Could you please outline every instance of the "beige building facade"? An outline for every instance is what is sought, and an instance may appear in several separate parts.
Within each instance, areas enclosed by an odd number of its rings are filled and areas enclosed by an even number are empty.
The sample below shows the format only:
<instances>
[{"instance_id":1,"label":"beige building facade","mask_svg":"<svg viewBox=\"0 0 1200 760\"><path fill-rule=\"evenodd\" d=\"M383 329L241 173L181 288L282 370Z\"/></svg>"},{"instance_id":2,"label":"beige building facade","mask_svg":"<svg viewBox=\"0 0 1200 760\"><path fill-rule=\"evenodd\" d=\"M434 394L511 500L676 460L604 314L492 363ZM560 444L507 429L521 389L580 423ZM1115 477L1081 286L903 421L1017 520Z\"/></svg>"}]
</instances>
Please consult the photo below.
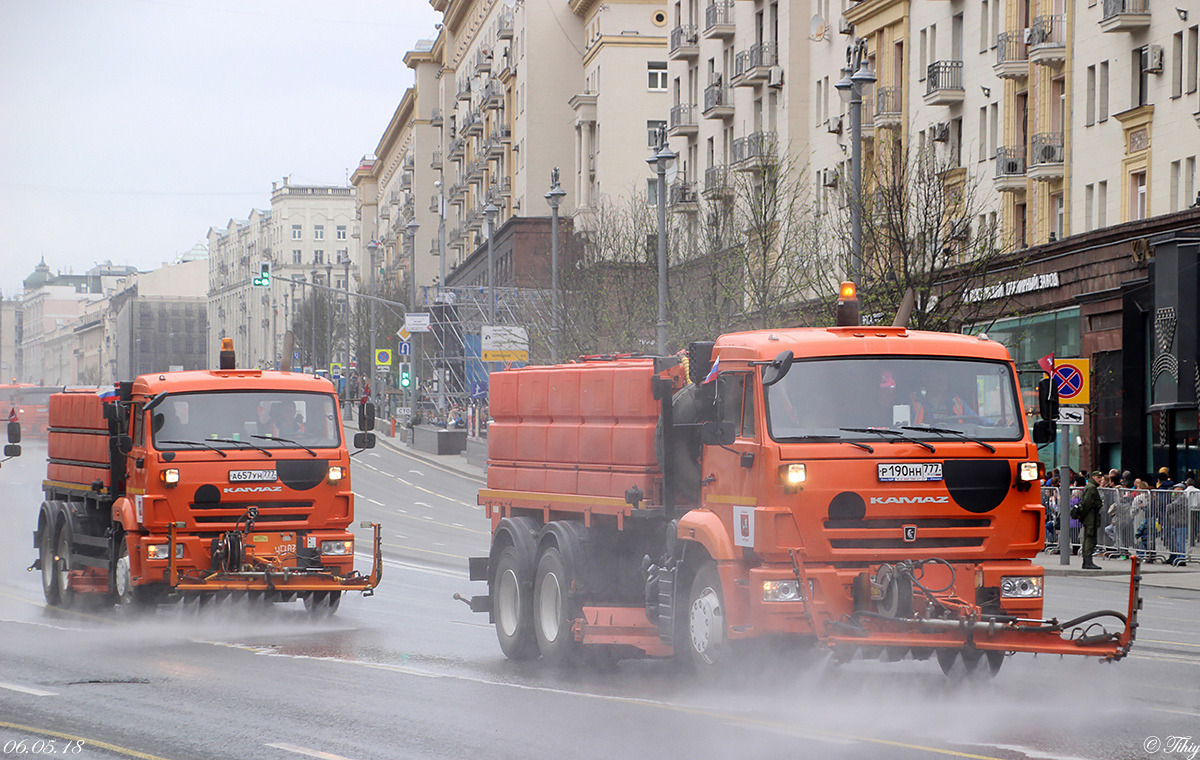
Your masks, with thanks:
<instances>
[{"instance_id":1,"label":"beige building facade","mask_svg":"<svg viewBox=\"0 0 1200 760\"><path fill-rule=\"evenodd\" d=\"M360 241L355 236L355 200L353 187L293 185L287 180L273 184L270 211L252 210L245 220L230 220L224 228L210 228L208 235L207 319L212 331L207 349L209 366L216 366L222 338L233 337L240 367L274 368L280 360L284 337L303 298L315 289L305 286L312 282L342 290L357 291L362 266ZM264 262L271 263L271 287L258 287L253 284ZM303 351L302 336L297 336L298 350Z\"/></svg>"}]
</instances>

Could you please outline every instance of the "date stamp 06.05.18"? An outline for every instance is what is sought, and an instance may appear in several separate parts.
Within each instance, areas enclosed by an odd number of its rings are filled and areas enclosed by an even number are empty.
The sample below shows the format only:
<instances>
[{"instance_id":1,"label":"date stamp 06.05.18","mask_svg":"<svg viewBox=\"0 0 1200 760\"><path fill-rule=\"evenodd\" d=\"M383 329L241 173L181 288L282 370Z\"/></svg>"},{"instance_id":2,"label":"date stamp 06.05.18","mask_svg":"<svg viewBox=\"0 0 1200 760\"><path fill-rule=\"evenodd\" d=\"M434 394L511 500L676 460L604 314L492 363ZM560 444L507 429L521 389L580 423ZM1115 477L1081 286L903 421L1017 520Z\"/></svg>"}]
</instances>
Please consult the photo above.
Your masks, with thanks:
<instances>
[{"instance_id":1,"label":"date stamp 06.05.18","mask_svg":"<svg viewBox=\"0 0 1200 760\"><path fill-rule=\"evenodd\" d=\"M0 747L0 756L49 756L76 755L82 752L85 744L83 739L70 740L58 739L12 739L4 742Z\"/></svg>"}]
</instances>

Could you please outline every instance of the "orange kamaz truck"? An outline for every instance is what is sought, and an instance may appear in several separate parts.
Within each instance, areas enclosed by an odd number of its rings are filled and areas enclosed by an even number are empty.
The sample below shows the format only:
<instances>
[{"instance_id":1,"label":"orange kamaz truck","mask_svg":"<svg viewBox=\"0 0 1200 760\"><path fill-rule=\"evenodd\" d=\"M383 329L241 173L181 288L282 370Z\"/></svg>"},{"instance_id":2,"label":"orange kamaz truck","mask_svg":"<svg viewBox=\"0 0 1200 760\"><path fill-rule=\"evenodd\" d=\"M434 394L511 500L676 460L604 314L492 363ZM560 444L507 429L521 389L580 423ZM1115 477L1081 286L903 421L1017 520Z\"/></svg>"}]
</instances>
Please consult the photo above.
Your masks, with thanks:
<instances>
[{"instance_id":1,"label":"orange kamaz truck","mask_svg":"<svg viewBox=\"0 0 1200 760\"><path fill-rule=\"evenodd\" d=\"M1043 617L1043 570L1031 560L1043 546L1045 515L1039 496L1041 469L1021 401L1015 366L1004 346L986 338L851 324L837 327L753 331L691 344L684 357L601 356L559 366L530 366L491 374L488 485L477 496L493 527L489 556L470 560L470 578L488 583L488 594L469 599L472 610L489 613L506 656L568 662L592 647L620 655L678 656L712 672L730 668L752 643L778 639L817 642L843 661L861 652L894 660L935 656L945 672L975 670L983 660L994 674L1009 653L1032 652L1122 658L1132 645L1140 603L1135 564L1127 609L1058 620ZM849 287L840 306L856 315Z\"/></svg>"},{"instance_id":2,"label":"orange kamaz truck","mask_svg":"<svg viewBox=\"0 0 1200 760\"><path fill-rule=\"evenodd\" d=\"M64 392L50 396L47 477L33 541L39 555L30 570L40 569L45 598L51 604L68 606L82 596L125 605L151 605L178 598L201 605L221 595L240 593L260 602L286 602L300 598L314 616L335 612L345 591L372 593L381 576L379 527L375 524L372 571L364 576L354 569L355 539L349 530L354 514L348 450L335 392L329 382L301 373L236 369L231 342L227 338L221 353L221 369L144 375L102 392ZM360 449L375 445L373 433L357 433L354 443ZM365 424L369 428L374 409L367 404Z\"/></svg>"}]
</instances>

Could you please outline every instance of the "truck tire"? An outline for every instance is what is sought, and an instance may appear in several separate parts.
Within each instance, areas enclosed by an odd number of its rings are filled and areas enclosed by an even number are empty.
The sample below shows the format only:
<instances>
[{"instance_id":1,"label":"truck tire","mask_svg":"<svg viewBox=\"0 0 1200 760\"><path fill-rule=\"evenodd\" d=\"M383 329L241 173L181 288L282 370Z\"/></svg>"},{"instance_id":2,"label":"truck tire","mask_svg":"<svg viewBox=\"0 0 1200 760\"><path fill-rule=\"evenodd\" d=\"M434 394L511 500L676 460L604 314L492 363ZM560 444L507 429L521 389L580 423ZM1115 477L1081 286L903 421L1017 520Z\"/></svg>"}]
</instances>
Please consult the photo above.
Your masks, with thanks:
<instances>
[{"instance_id":1,"label":"truck tire","mask_svg":"<svg viewBox=\"0 0 1200 760\"><path fill-rule=\"evenodd\" d=\"M499 643L506 657L513 660L526 660L535 658L538 654L538 644L533 628L532 599L530 579L523 577L524 573L515 547L507 546L499 553L492 592L495 626Z\"/></svg>"},{"instance_id":2,"label":"truck tire","mask_svg":"<svg viewBox=\"0 0 1200 760\"><path fill-rule=\"evenodd\" d=\"M59 605L61 598L55 557L56 539L56 525L53 515L48 510L43 510L40 522L38 536L39 563L41 570L43 592L46 602L51 605Z\"/></svg>"},{"instance_id":3,"label":"truck tire","mask_svg":"<svg viewBox=\"0 0 1200 760\"><path fill-rule=\"evenodd\" d=\"M113 581L113 597L119 607L129 611L136 611L152 609L157 605L161 588L160 584L142 585L135 585L132 580L131 573L131 566L126 538L122 535L119 539L119 548L114 568Z\"/></svg>"},{"instance_id":4,"label":"truck tire","mask_svg":"<svg viewBox=\"0 0 1200 760\"><path fill-rule=\"evenodd\" d=\"M68 608L72 606L75 600L75 591L70 588L69 581L72 566L71 555L73 544L73 531L70 515L64 510L57 532L57 538L55 544L55 584L58 590L58 606Z\"/></svg>"},{"instance_id":5,"label":"truck tire","mask_svg":"<svg viewBox=\"0 0 1200 760\"><path fill-rule=\"evenodd\" d=\"M688 597L687 618L687 645L694 665L699 673L712 676L723 674L732 669L733 653L729 637L722 590L715 562L708 560L698 568Z\"/></svg>"},{"instance_id":6,"label":"truck tire","mask_svg":"<svg viewBox=\"0 0 1200 760\"><path fill-rule=\"evenodd\" d=\"M580 644L575 640L573 626L576 615L576 609L569 592L572 586L572 574L562 554L556 546L550 546L542 553L537 566L532 604L534 627L538 648L543 659L553 666L563 666L574 662L579 658Z\"/></svg>"}]
</instances>

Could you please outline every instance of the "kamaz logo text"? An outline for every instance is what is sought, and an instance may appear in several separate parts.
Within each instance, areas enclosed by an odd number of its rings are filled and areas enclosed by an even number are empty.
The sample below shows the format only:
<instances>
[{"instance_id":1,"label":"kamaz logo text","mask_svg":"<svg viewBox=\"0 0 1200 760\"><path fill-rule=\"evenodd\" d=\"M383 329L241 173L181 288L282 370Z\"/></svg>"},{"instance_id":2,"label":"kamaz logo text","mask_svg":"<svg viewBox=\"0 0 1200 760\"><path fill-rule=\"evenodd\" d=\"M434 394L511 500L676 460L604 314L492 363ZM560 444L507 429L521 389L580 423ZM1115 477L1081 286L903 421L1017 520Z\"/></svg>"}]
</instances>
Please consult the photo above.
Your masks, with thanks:
<instances>
[{"instance_id":1,"label":"kamaz logo text","mask_svg":"<svg viewBox=\"0 0 1200 760\"><path fill-rule=\"evenodd\" d=\"M949 503L949 496L893 496L891 497L872 497L869 503L876 504L938 504Z\"/></svg>"},{"instance_id":2,"label":"kamaz logo text","mask_svg":"<svg viewBox=\"0 0 1200 760\"><path fill-rule=\"evenodd\" d=\"M262 492L278 492L283 490L281 486L244 486L242 487L222 489L224 493L239 493Z\"/></svg>"}]
</instances>

